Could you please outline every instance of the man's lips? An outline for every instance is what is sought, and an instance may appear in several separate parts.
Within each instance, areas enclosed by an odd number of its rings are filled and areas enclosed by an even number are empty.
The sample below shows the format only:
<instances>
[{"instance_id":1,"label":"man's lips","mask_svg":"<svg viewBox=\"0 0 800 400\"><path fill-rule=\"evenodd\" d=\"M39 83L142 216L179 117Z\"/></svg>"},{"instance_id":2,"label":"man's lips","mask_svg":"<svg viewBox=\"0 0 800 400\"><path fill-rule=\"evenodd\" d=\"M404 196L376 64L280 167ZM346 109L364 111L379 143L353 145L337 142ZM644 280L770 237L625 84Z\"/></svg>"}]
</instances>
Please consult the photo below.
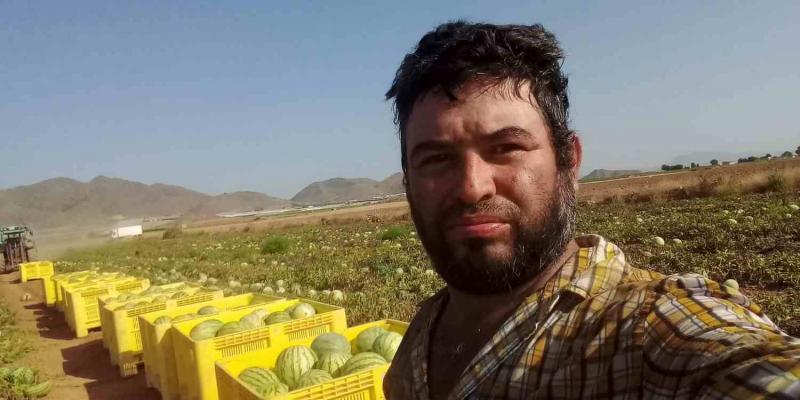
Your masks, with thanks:
<instances>
[{"instance_id":1,"label":"man's lips","mask_svg":"<svg viewBox=\"0 0 800 400\"><path fill-rule=\"evenodd\" d=\"M459 218L447 225L447 233L454 239L481 238L491 238L505 233L511 227L506 221L500 218L492 216L484 216L479 215L475 216L467 216Z\"/></svg>"}]
</instances>

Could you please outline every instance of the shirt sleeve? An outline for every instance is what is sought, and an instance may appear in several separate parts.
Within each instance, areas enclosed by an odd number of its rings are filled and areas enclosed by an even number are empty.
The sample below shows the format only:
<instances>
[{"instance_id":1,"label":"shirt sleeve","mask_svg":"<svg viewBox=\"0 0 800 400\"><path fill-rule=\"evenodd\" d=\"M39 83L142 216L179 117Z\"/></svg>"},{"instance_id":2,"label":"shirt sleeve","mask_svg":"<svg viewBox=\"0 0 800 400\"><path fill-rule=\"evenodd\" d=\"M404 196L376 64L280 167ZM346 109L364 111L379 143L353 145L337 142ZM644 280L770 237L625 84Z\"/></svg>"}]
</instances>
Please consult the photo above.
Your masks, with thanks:
<instances>
[{"instance_id":1,"label":"shirt sleeve","mask_svg":"<svg viewBox=\"0 0 800 400\"><path fill-rule=\"evenodd\" d=\"M658 285L645 317L642 330L643 372L643 387L646 397L654 396L714 399L754 399L761 398L800 399L800 340L789 336L783 332L763 314L758 306L752 303L736 289L724 287L700 276L673 276L665 279Z\"/></svg>"}]
</instances>

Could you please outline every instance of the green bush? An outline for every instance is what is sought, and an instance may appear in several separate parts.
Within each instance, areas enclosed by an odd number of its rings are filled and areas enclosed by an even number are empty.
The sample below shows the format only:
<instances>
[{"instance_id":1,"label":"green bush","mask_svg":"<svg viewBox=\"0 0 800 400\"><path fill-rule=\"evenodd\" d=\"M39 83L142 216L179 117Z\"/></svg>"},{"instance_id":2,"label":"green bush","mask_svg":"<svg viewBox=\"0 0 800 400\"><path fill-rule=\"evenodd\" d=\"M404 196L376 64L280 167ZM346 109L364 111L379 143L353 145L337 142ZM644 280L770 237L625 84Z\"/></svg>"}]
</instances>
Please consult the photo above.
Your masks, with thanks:
<instances>
[{"instance_id":1,"label":"green bush","mask_svg":"<svg viewBox=\"0 0 800 400\"><path fill-rule=\"evenodd\" d=\"M276 235L275 236L271 236L264 240L261 245L261 250L262 254L271 254L282 253L286 251L291 247L291 243L290 239L284 236Z\"/></svg>"},{"instance_id":2,"label":"green bush","mask_svg":"<svg viewBox=\"0 0 800 400\"><path fill-rule=\"evenodd\" d=\"M763 190L765 192L781 193L787 191L789 186L787 180L785 176L779 173L771 173L768 177Z\"/></svg>"},{"instance_id":3,"label":"green bush","mask_svg":"<svg viewBox=\"0 0 800 400\"><path fill-rule=\"evenodd\" d=\"M410 232L410 228L407 226L396 225L390 227L386 230L380 233L379 238L384 241L389 240L393 240L407 236Z\"/></svg>"}]
</instances>

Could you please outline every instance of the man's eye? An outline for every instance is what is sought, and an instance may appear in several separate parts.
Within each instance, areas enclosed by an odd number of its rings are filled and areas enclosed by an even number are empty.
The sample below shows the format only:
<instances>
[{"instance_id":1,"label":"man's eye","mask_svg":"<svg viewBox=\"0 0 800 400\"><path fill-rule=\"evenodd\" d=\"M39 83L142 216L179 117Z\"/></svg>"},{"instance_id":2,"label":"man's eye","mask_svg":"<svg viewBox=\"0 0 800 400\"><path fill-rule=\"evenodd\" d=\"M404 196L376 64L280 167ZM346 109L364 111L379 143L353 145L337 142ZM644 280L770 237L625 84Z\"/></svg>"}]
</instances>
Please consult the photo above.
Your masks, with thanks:
<instances>
[{"instance_id":1,"label":"man's eye","mask_svg":"<svg viewBox=\"0 0 800 400\"><path fill-rule=\"evenodd\" d=\"M448 160L449 158L448 154L440 153L438 154L434 154L424 158L421 163L423 165L435 164L444 162Z\"/></svg>"},{"instance_id":2,"label":"man's eye","mask_svg":"<svg viewBox=\"0 0 800 400\"><path fill-rule=\"evenodd\" d=\"M514 151L521 149L519 148L521 147L515 144L502 144L494 146L493 151L496 154L505 154Z\"/></svg>"}]
</instances>

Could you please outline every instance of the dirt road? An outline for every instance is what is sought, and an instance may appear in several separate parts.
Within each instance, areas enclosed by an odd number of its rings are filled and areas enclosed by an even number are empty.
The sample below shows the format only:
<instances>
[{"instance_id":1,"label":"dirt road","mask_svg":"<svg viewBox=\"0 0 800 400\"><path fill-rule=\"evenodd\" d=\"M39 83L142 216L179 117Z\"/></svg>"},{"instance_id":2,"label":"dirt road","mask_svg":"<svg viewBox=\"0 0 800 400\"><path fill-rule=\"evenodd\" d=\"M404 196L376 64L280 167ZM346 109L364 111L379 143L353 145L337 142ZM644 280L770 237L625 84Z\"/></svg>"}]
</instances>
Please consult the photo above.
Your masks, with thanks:
<instances>
[{"instance_id":1,"label":"dirt road","mask_svg":"<svg viewBox=\"0 0 800 400\"><path fill-rule=\"evenodd\" d=\"M91 400L111 399L115 400L130 399L161 399L157 391L146 387L143 370L136 376L124 379L119 377L118 369L110 364L108 351L103 348L101 331L92 331L86 338L76 339L66 324L62 314L44 305L40 280L23 283L18 282L18 273L0 275L0 297L16 315L18 326L29 333L28 338L33 348L18 364L37 368L54 382L54 388L47 399ZM24 302L20 301L24 293L32 294L32 300Z\"/></svg>"}]
</instances>

